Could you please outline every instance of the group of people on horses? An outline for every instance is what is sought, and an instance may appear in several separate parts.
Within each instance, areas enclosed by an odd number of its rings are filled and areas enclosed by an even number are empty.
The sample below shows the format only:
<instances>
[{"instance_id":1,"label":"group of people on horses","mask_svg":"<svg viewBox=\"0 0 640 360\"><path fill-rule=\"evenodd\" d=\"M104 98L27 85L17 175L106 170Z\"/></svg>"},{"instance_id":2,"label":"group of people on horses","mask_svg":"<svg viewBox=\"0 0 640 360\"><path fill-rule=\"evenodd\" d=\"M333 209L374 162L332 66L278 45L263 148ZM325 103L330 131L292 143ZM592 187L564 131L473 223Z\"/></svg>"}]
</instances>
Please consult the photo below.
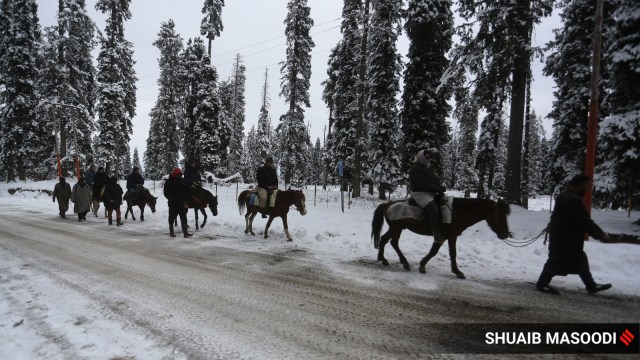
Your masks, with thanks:
<instances>
[{"instance_id":1,"label":"group of people on horses","mask_svg":"<svg viewBox=\"0 0 640 360\"><path fill-rule=\"evenodd\" d=\"M103 167L98 167L97 172L95 165L91 165L79 178L76 184L71 188L67 182L65 177L59 176L59 182L54 186L53 197L53 201L58 203L60 217L66 218L66 213L69 209L69 200L74 203L74 207L73 211L78 217L78 222L86 221L86 215L90 210L97 218L100 202L104 203L106 213L109 225L113 225L113 214L115 211L116 217L116 225L119 226L123 225L120 207L123 203L123 199L125 195L122 188L118 183L118 178L114 175L110 177L107 175ZM135 196L138 186L144 185L144 180L138 167L134 167L131 173L127 178L127 188L132 195L135 202Z\"/></svg>"}]
</instances>

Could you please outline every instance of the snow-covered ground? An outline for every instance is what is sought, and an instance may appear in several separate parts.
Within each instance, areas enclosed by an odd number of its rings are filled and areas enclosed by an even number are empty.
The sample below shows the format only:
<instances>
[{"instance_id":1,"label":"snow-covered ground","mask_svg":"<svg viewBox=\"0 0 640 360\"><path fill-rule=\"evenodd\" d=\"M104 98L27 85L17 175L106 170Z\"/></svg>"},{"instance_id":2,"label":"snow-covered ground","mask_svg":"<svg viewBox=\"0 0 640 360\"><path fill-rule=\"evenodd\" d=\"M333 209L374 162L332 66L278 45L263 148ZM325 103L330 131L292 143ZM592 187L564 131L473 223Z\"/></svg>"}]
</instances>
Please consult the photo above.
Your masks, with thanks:
<instances>
[{"instance_id":1,"label":"snow-covered ground","mask_svg":"<svg viewBox=\"0 0 640 360\"><path fill-rule=\"evenodd\" d=\"M219 216L213 218L209 212L208 224L188 242L179 237L168 245L178 251L182 247L199 247L204 252L213 246L260 254L304 253L311 261L322 264L337 276L365 284L382 281L396 281L409 288L424 289L438 287L438 282L455 278L450 269L448 252L445 247L427 266L427 275L418 273L417 264L431 247L432 239L404 231L399 245L412 266L412 272L404 272L392 248L388 246L385 253L392 265L386 272L376 260L377 251L373 247L370 237L372 212L380 201L371 196L355 200L342 212L340 208L340 192L318 189L314 205L314 188L305 189L308 214L303 216L293 209L289 214L289 230L295 241L287 243L280 218L275 220L267 240L260 237L265 221L257 217L254 223L255 237L244 235L244 217L239 215L235 200L237 192L247 187L233 185L217 187ZM136 336L134 331L105 316L80 292L62 291L55 286L48 274L32 269L26 260L11 253L0 254L0 340L0 358L6 358L1 354L12 354L10 358L90 357L107 358L123 356L154 359L176 355L152 345L152 341ZM503 281L507 283L525 283L533 285L547 257L547 251L541 239L530 246L519 248L510 247L496 237L486 224L480 223L467 230L458 240L458 265L467 277L469 286L481 281ZM55 181L4 184L0 184L0 216L9 214L27 219L45 219L61 223L80 238L94 227L108 228L106 219L88 214L86 222L78 223L70 210L66 219L57 218L57 206L45 192L19 191L11 196L8 189L53 190ZM637 279L640 260L640 246L629 244L606 244L590 240L585 246L596 282L610 282L614 287L606 293L615 296L640 296L640 284ZM110 227L115 237L146 233L156 234L158 239L168 239L167 210L160 183L146 183L151 191L159 197L158 210L155 214L145 210L145 222L126 220L123 228ZM513 207L509 222L516 239L529 239L540 233L549 219L549 198L530 199L531 210ZM607 232L640 235L640 227L630 224L640 217L640 211L632 212L630 219L624 211L595 211L592 218ZM42 341L42 334L36 334L38 328L26 326L27 322L45 324L50 330L47 335L54 340L60 333L73 344L52 345ZM560 290L577 291L583 288L578 276L555 277L553 282ZM189 216L191 230L195 231L192 209ZM66 347L75 349L73 353L59 352ZM352 264L368 264L368 268L359 267ZM89 344L85 349L77 343Z\"/></svg>"}]
</instances>

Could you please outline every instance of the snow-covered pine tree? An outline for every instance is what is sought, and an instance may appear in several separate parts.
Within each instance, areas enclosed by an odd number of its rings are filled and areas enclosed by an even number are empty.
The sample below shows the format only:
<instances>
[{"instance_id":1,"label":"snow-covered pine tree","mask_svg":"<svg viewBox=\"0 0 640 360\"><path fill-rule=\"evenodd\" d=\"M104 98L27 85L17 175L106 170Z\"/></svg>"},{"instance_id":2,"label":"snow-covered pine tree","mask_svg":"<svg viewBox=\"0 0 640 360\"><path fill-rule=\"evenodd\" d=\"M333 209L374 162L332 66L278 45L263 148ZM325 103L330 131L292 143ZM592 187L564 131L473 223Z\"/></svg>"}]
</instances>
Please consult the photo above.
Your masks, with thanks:
<instances>
[{"instance_id":1,"label":"snow-covered pine tree","mask_svg":"<svg viewBox=\"0 0 640 360\"><path fill-rule=\"evenodd\" d=\"M35 158L36 153L32 148L44 140L39 137L41 124L37 122L36 111L38 103L38 95L36 87L36 82L38 75L36 64L39 35L39 27L35 0L15 0L3 5L3 11L7 10L8 31L1 36L6 36L3 47L7 51L3 55L2 65L4 66L2 83L4 87L3 96L4 107L0 110L0 119L2 134L0 141L0 157L7 176L6 181L14 181L16 176L21 180L26 180L28 170L30 166L44 160Z\"/></svg>"},{"instance_id":2,"label":"snow-covered pine tree","mask_svg":"<svg viewBox=\"0 0 640 360\"><path fill-rule=\"evenodd\" d=\"M264 82L261 94L262 98L258 122L256 130L256 135L255 144L256 148L255 152L260 159L256 164L261 165L268 156L273 156L273 141L271 131L271 119L269 114L270 104L270 98L268 93L269 89L268 82L268 69L265 69Z\"/></svg>"},{"instance_id":3,"label":"snow-covered pine tree","mask_svg":"<svg viewBox=\"0 0 640 360\"><path fill-rule=\"evenodd\" d=\"M310 9L306 0L290 0L287 6L288 12L285 22L285 34L287 39L286 60L281 63L281 90L280 94L288 104L288 111L280 117L280 123L277 128L283 141L281 159L280 163L283 169L285 183L300 186L306 182L304 167L299 165L309 162L305 151L310 142L304 120L304 111L303 106L310 107L309 92L311 72L311 50L315 45L309 33L310 29L314 23L310 16Z\"/></svg>"},{"instance_id":4,"label":"snow-covered pine tree","mask_svg":"<svg viewBox=\"0 0 640 360\"><path fill-rule=\"evenodd\" d=\"M142 169L141 162L140 164L140 159L138 149L139 148L135 147L134 150L131 163L132 165L132 167L137 167L141 169Z\"/></svg>"},{"instance_id":5,"label":"snow-covered pine tree","mask_svg":"<svg viewBox=\"0 0 640 360\"><path fill-rule=\"evenodd\" d=\"M245 183L253 183L256 181L255 177L257 168L262 164L261 159L257 150L256 126L252 126L248 132L244 142L243 151L241 175Z\"/></svg>"},{"instance_id":6,"label":"snow-covered pine tree","mask_svg":"<svg viewBox=\"0 0 640 360\"><path fill-rule=\"evenodd\" d=\"M229 100L230 109L228 109L230 116L229 120L230 130L227 164L227 169L230 175L240 172L241 168L241 161L243 150L244 125L245 117L245 98L246 68L239 53L236 56L231 75L228 82L228 87L230 99Z\"/></svg>"},{"instance_id":7,"label":"snow-covered pine tree","mask_svg":"<svg viewBox=\"0 0 640 360\"><path fill-rule=\"evenodd\" d=\"M400 126L399 112L396 97L399 91L399 83L402 66L400 57L396 49L396 42L401 30L401 14L402 0L378 0L373 2L371 20L370 40L367 57L367 72L368 96L366 108L366 117L368 126L369 142L367 157L370 162L369 178L379 185L379 199L385 199L385 193L400 183L403 177L400 169L401 153L400 147L402 135L398 130Z\"/></svg>"},{"instance_id":8,"label":"snow-covered pine tree","mask_svg":"<svg viewBox=\"0 0 640 360\"><path fill-rule=\"evenodd\" d=\"M211 59L211 44L215 37L218 37L223 29L223 26L221 17L222 7L224 7L224 0L204 0L202 11L203 17L200 28L200 34L208 39L208 54Z\"/></svg>"},{"instance_id":9,"label":"snow-covered pine tree","mask_svg":"<svg viewBox=\"0 0 640 360\"><path fill-rule=\"evenodd\" d=\"M460 132L457 128L452 131L451 138L448 144L445 145L443 161L443 167L442 184L448 189L457 189L457 185L459 181L458 176L460 172Z\"/></svg>"},{"instance_id":10,"label":"snow-covered pine tree","mask_svg":"<svg viewBox=\"0 0 640 360\"><path fill-rule=\"evenodd\" d=\"M640 79L640 2L631 0L620 0L613 14L615 25L611 34L611 41L607 48L605 59L611 77L610 90L606 97L606 101L612 113L602 121L599 145L599 151L602 162L597 169L596 188L601 192L607 194L614 209L621 206L633 195L639 193L640 183L640 92L638 86Z\"/></svg>"},{"instance_id":11,"label":"snow-covered pine tree","mask_svg":"<svg viewBox=\"0 0 640 360\"><path fill-rule=\"evenodd\" d=\"M232 122L231 123L232 115L232 85L230 79L218 82L218 96L220 105L219 118L220 127L219 132L219 136L221 143L220 156L221 162L218 171L225 176L230 173L227 168L228 162L228 150L231 142Z\"/></svg>"},{"instance_id":12,"label":"snow-covered pine tree","mask_svg":"<svg viewBox=\"0 0 640 360\"><path fill-rule=\"evenodd\" d=\"M321 145L320 138L317 138L315 145L312 150L310 165L310 183L316 185L321 185L323 182L323 164L324 158L323 149Z\"/></svg>"},{"instance_id":13,"label":"snow-covered pine tree","mask_svg":"<svg viewBox=\"0 0 640 360\"><path fill-rule=\"evenodd\" d=\"M455 93L456 107L453 114L458 123L459 129L459 163L457 174L457 188L463 191L466 198L470 197L471 191L477 189L478 181L478 175L475 166L476 134L478 129L478 106L473 96L470 96L468 89L463 85L456 88Z\"/></svg>"},{"instance_id":14,"label":"snow-covered pine tree","mask_svg":"<svg viewBox=\"0 0 640 360\"><path fill-rule=\"evenodd\" d=\"M192 151L193 155L190 159L198 159L201 169L216 174L221 161L220 156L221 143L219 133L221 127L219 115L220 111L220 103L218 98L217 85L218 76L215 68L211 66L210 60L207 54L203 54L198 74L197 90L195 98L196 106L194 110L195 123L193 129L193 133L194 145ZM202 40L198 39L200 43L202 46Z\"/></svg>"},{"instance_id":15,"label":"snow-covered pine tree","mask_svg":"<svg viewBox=\"0 0 640 360\"><path fill-rule=\"evenodd\" d=\"M550 44L553 51L547 58L544 70L545 76L552 76L557 86L554 95L555 99L549 116L553 121L552 148L548 166L552 168L552 176L555 189L554 196L563 191L572 177L584 171L588 107L590 96L589 89L593 48L593 37L595 2L590 0L563 0L560 4L562 8L560 16L563 21L563 27L555 32L555 38ZM605 0L603 28L607 29L611 20L611 0ZM602 67L599 94L604 95L608 75L605 67ZM603 33L603 44L608 43L608 31ZM601 106L599 113L605 117L608 110Z\"/></svg>"},{"instance_id":16,"label":"snow-covered pine tree","mask_svg":"<svg viewBox=\"0 0 640 360\"><path fill-rule=\"evenodd\" d=\"M133 51L133 44L124 38L124 21L131 18L131 13L129 8L131 0L98 0L95 5L97 10L108 14L104 35L100 40L101 48L98 58L97 80L98 102L97 110L98 120L99 141L95 148L97 158L99 163L106 163L105 170L117 176L121 174L128 173L130 169L118 168L122 163L124 149L128 143L132 132L132 119L135 115L136 101L136 77L134 68ZM130 159L128 152L125 158Z\"/></svg>"},{"instance_id":17,"label":"snow-covered pine tree","mask_svg":"<svg viewBox=\"0 0 640 360\"><path fill-rule=\"evenodd\" d=\"M411 0L408 5L405 29L410 42L407 56L408 60L404 74L405 87L402 98L402 128L404 144L402 162L402 170L406 174L418 151L427 150L432 166L441 176L445 146L449 141L449 127L446 120L452 108L447 101L450 96L450 89L447 83L440 83L443 75L449 64L446 54L452 47L453 25L452 0L427 1Z\"/></svg>"},{"instance_id":18,"label":"snow-covered pine tree","mask_svg":"<svg viewBox=\"0 0 640 360\"><path fill-rule=\"evenodd\" d=\"M180 55L183 49L182 37L176 33L174 21L170 19L166 22L162 22L158 37L153 44L159 49L160 53L159 61L160 73L158 80L159 93L154 106L150 112L151 121L145 157L149 162L145 162L145 169L147 173L158 179L164 174L169 174L178 163L179 142L178 125L185 123L183 102L185 95L184 83L182 77L184 71Z\"/></svg>"}]
</instances>

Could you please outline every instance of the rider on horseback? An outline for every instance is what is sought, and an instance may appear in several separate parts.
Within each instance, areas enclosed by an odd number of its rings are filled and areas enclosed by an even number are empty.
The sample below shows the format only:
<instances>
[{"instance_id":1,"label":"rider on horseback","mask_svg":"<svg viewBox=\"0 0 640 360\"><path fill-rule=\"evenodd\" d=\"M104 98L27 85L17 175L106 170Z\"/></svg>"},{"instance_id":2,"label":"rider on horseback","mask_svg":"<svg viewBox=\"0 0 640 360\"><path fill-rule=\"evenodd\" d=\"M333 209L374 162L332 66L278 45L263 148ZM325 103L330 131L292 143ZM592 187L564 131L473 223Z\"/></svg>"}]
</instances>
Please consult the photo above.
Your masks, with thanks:
<instances>
[{"instance_id":1,"label":"rider on horseback","mask_svg":"<svg viewBox=\"0 0 640 360\"><path fill-rule=\"evenodd\" d=\"M127 184L126 184L129 195L133 204L138 204L138 192L137 190L138 186L142 186L144 183L144 179L142 176L138 167L134 167L132 173L129 174L127 178Z\"/></svg>"},{"instance_id":2,"label":"rider on horseback","mask_svg":"<svg viewBox=\"0 0 640 360\"><path fill-rule=\"evenodd\" d=\"M201 174L197 165L196 161L192 159L189 162L184 172L184 180L189 187L193 188L201 184Z\"/></svg>"},{"instance_id":3,"label":"rider on horseback","mask_svg":"<svg viewBox=\"0 0 640 360\"><path fill-rule=\"evenodd\" d=\"M439 207L436 200L446 189L440 182L433 170L429 166L429 162L426 157L424 150L420 150L416 156L415 162L410 169L409 176L411 196L421 208L422 207L427 215L425 219L429 224L436 242L444 242L444 238L441 225Z\"/></svg>"},{"instance_id":4,"label":"rider on horseback","mask_svg":"<svg viewBox=\"0 0 640 360\"><path fill-rule=\"evenodd\" d=\"M272 157L267 157L263 166L258 169L256 176L258 188L258 192L260 208L265 209L261 217L266 218L269 212L269 208L267 206L267 198L269 193L278 188L278 179L275 167L274 166Z\"/></svg>"}]
</instances>

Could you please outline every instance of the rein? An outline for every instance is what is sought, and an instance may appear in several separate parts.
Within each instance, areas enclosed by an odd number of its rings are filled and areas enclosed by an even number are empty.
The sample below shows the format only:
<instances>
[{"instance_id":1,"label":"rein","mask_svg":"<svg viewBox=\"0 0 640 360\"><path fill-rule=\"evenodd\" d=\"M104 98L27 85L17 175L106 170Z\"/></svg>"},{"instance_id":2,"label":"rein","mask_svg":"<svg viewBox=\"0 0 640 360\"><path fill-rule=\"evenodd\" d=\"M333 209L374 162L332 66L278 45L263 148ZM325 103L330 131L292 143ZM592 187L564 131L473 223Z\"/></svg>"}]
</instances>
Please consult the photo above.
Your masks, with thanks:
<instances>
[{"instance_id":1,"label":"rein","mask_svg":"<svg viewBox=\"0 0 640 360\"><path fill-rule=\"evenodd\" d=\"M541 233L531 239L519 240L514 240L502 239L503 242L508 245L514 247L523 247L531 245L544 235L547 233L547 228L543 229Z\"/></svg>"}]
</instances>

